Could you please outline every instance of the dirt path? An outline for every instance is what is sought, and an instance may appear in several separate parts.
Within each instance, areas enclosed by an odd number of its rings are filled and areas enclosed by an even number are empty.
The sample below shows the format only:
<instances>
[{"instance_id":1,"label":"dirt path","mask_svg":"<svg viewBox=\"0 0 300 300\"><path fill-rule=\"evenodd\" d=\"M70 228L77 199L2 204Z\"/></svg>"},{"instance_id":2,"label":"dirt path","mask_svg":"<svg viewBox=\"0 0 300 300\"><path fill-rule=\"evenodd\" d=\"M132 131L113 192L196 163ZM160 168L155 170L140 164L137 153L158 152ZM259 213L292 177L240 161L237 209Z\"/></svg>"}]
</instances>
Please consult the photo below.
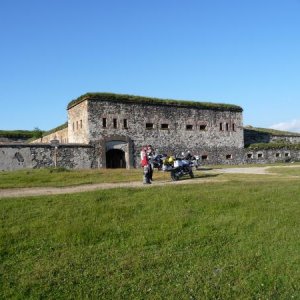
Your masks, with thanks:
<instances>
[{"instance_id":1,"label":"dirt path","mask_svg":"<svg viewBox=\"0 0 300 300\"><path fill-rule=\"evenodd\" d=\"M154 182L150 185L145 185L140 182L109 183L104 183L84 185L77 186L63 187L62 188L56 187L44 187L26 188L4 189L0 190L0 198L21 197L31 196L52 195L62 194L77 193L89 191L101 190L117 188L148 188L167 185L193 184L197 183L218 182L226 181L227 180L222 180L199 178L192 179L185 179L174 182L175 181L160 181Z\"/></svg>"},{"instance_id":2,"label":"dirt path","mask_svg":"<svg viewBox=\"0 0 300 300\"><path fill-rule=\"evenodd\" d=\"M165 181L161 181L155 182L151 185L144 185L140 182L109 183L104 183L84 185L67 187L57 188L59 187L46 187L26 188L4 189L0 190L0 198L17 197L33 196L50 195L62 194L77 193L88 191L102 190L106 189L119 188L139 188L144 187L148 188L157 186L185 184L189 184L213 182L223 182L227 180L223 180L212 178L195 178L193 179L186 179L175 182L169 180ZM207 170L201 170L201 172L218 174L224 173L229 174L254 174L273 175L277 174L267 172L269 167L249 167L247 168L230 168ZM296 166L286 166L289 167L298 167Z\"/></svg>"},{"instance_id":3,"label":"dirt path","mask_svg":"<svg viewBox=\"0 0 300 300\"><path fill-rule=\"evenodd\" d=\"M263 174L272 175L274 174L268 173L267 169L270 167L250 167L248 168L227 168L215 170L216 171L219 173L234 174Z\"/></svg>"}]
</instances>

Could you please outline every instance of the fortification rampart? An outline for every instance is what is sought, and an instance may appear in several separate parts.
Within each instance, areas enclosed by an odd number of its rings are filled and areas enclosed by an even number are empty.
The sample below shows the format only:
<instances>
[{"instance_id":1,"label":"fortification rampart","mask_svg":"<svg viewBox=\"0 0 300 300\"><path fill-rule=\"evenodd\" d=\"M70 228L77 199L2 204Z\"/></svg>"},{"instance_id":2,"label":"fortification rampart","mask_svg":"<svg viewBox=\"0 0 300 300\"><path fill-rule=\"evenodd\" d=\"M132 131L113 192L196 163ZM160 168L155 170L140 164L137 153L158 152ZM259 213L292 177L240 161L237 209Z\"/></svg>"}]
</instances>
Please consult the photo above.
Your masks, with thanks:
<instances>
[{"instance_id":1,"label":"fortification rampart","mask_svg":"<svg viewBox=\"0 0 300 300\"><path fill-rule=\"evenodd\" d=\"M48 144L6 144L0 144L0 170L13 170L30 168L28 169L51 167L63 167L71 169L83 169L94 168L96 163L94 160L94 148L88 145L74 145L70 144L66 145L58 145L56 146Z\"/></svg>"},{"instance_id":2,"label":"fortification rampart","mask_svg":"<svg viewBox=\"0 0 300 300\"><path fill-rule=\"evenodd\" d=\"M199 155L202 165L258 163L269 163L286 161L299 160L299 147L285 147L284 144L300 144L300 135L280 135L278 131L249 127L244 130L243 123L242 108L236 105L199 102L168 100L135 96L100 93L84 95L70 102L68 106L68 122L44 134L43 138L36 140L31 144L0 145L0 170L10 170L22 168L35 168L59 166L69 168L95 168L110 167L115 168L124 167L128 168L140 166L140 151L142 146L151 144L158 153L174 155L189 151L195 155ZM269 147L257 149L243 147L255 143L268 143ZM271 141L276 143L276 149L272 149ZM51 144L51 140L57 140L59 144Z\"/></svg>"},{"instance_id":3,"label":"fortification rampart","mask_svg":"<svg viewBox=\"0 0 300 300\"><path fill-rule=\"evenodd\" d=\"M70 169L86 169L103 167L101 157L103 148L98 145L78 145L72 144L55 146L48 144L14 144L16 145L9 144L7 145L0 145L0 171L24 169L42 168L49 167L62 167ZM256 150L247 149L225 148L203 148L203 152L199 153L195 152L194 154L199 156L202 165L217 165L221 164L225 165L238 164L249 164L256 163L264 164L268 163L300 161L300 150L284 148L280 149Z\"/></svg>"},{"instance_id":4,"label":"fortification rampart","mask_svg":"<svg viewBox=\"0 0 300 300\"><path fill-rule=\"evenodd\" d=\"M41 138L34 140L30 142L31 144L42 143L49 143L53 140L56 140L63 144L68 143L68 127L61 129L41 137Z\"/></svg>"}]
</instances>

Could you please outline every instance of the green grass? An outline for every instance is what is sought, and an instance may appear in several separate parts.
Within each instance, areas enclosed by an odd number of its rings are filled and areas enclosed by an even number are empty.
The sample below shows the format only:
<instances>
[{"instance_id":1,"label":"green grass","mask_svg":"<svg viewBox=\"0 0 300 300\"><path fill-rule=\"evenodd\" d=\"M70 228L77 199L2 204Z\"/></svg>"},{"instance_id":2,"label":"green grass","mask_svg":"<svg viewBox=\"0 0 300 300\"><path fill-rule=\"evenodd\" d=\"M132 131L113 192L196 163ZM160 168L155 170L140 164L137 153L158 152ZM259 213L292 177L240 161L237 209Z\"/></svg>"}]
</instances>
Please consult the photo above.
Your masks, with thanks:
<instances>
[{"instance_id":1,"label":"green grass","mask_svg":"<svg viewBox=\"0 0 300 300\"><path fill-rule=\"evenodd\" d=\"M269 128L261 128L249 126L245 126L244 129L250 131L254 131L266 134L281 136L299 136L300 134L300 133L294 132L285 131L277 130Z\"/></svg>"},{"instance_id":2,"label":"green grass","mask_svg":"<svg viewBox=\"0 0 300 300\"><path fill-rule=\"evenodd\" d=\"M245 182L243 178L236 175L230 182L198 185L179 185L141 189L118 189L78 194L0 200L0 299L80 299L84 298L99 299L300 299L300 217L300 180L291 181L275 179L271 176L252 176L252 181Z\"/></svg>"},{"instance_id":3,"label":"green grass","mask_svg":"<svg viewBox=\"0 0 300 300\"><path fill-rule=\"evenodd\" d=\"M216 103L206 102L188 101L184 100L164 99L154 98L150 97L138 96L122 94L108 93L87 93L82 95L76 99L72 100L68 105L67 109L69 109L85 100L102 101L117 102L146 104L159 105L182 106L203 109L226 111L242 112L244 110L239 106L230 104Z\"/></svg>"},{"instance_id":4,"label":"green grass","mask_svg":"<svg viewBox=\"0 0 300 300\"><path fill-rule=\"evenodd\" d=\"M47 169L32 169L13 171L4 171L0 172L0 189L11 188L38 187L58 187L100 183L114 183L123 182L142 181L143 172L142 169L134 169L130 170L124 169L100 169L78 170L69 170L61 168L56 169L52 168ZM155 181L170 180L170 172L159 172L155 170L154 173L154 177ZM199 177L207 176L200 172L195 174L195 178Z\"/></svg>"},{"instance_id":5,"label":"green grass","mask_svg":"<svg viewBox=\"0 0 300 300\"><path fill-rule=\"evenodd\" d=\"M297 165L291 168L284 167L280 167L272 168L268 169L268 172L284 175L291 176L300 176L300 166Z\"/></svg>"},{"instance_id":6,"label":"green grass","mask_svg":"<svg viewBox=\"0 0 300 300\"><path fill-rule=\"evenodd\" d=\"M50 130L43 132L43 136L45 136L50 135L50 134L66 128L68 127L68 122L65 122L65 123L54 128Z\"/></svg>"},{"instance_id":7,"label":"green grass","mask_svg":"<svg viewBox=\"0 0 300 300\"><path fill-rule=\"evenodd\" d=\"M126 182L138 180L141 180L142 176L142 171L121 169L115 170L98 169L96 170L70 170L49 168L51 169L33 169L13 171L13 172L8 171L0 172L0 188L40 187L45 187L50 186L57 187L87 184L109 182Z\"/></svg>"},{"instance_id":8,"label":"green grass","mask_svg":"<svg viewBox=\"0 0 300 300\"><path fill-rule=\"evenodd\" d=\"M276 149L281 150L279 149L286 150L300 150L300 143L292 143L285 141L277 141L279 142L260 143L252 144L247 147L247 149L252 150L263 150Z\"/></svg>"},{"instance_id":9,"label":"green grass","mask_svg":"<svg viewBox=\"0 0 300 300\"><path fill-rule=\"evenodd\" d=\"M121 182L142 181L142 169L136 169L129 170L125 169L100 169L78 170L69 170L61 168L56 169L52 168L47 169L29 169L14 171L4 171L0 172L0 189L11 188L38 187L58 187L100 183L116 183ZM256 165L252 165L226 166L222 165L216 166L202 166L202 171L195 171L195 178L208 177L210 176L206 174L203 171L211 169L215 170L216 175L218 173L218 169L223 168L244 167L264 167L268 165ZM154 176L155 181L164 181L170 179L170 172L159 172L155 169ZM273 164L268 166L282 165L284 164ZM225 175L219 175L218 178L221 178Z\"/></svg>"}]
</instances>

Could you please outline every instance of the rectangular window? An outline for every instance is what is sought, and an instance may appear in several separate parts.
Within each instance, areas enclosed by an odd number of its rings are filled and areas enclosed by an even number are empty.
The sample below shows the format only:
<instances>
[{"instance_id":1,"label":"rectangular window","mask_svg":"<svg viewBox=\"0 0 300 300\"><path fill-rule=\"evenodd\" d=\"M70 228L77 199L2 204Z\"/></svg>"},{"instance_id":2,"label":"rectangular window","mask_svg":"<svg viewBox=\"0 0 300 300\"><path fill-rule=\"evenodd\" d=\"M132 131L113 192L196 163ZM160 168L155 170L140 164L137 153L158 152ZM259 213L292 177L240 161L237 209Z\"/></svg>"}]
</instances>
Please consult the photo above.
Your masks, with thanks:
<instances>
[{"instance_id":1,"label":"rectangular window","mask_svg":"<svg viewBox=\"0 0 300 300\"><path fill-rule=\"evenodd\" d=\"M235 131L235 124L233 122L232 127L232 131Z\"/></svg>"},{"instance_id":2,"label":"rectangular window","mask_svg":"<svg viewBox=\"0 0 300 300\"><path fill-rule=\"evenodd\" d=\"M113 120L113 128L115 128L116 130L117 126L117 120L115 117Z\"/></svg>"},{"instance_id":3,"label":"rectangular window","mask_svg":"<svg viewBox=\"0 0 300 300\"><path fill-rule=\"evenodd\" d=\"M275 156L276 158L277 156L277 158L281 156L280 153L276 153Z\"/></svg>"},{"instance_id":4,"label":"rectangular window","mask_svg":"<svg viewBox=\"0 0 300 300\"><path fill-rule=\"evenodd\" d=\"M229 155L226 155L226 159L232 159L232 155L231 154L227 154Z\"/></svg>"},{"instance_id":5,"label":"rectangular window","mask_svg":"<svg viewBox=\"0 0 300 300\"><path fill-rule=\"evenodd\" d=\"M202 155L201 158L201 160L207 160L208 159L208 155Z\"/></svg>"},{"instance_id":6,"label":"rectangular window","mask_svg":"<svg viewBox=\"0 0 300 300\"><path fill-rule=\"evenodd\" d=\"M226 123L226 131L229 131L229 125L230 124Z\"/></svg>"},{"instance_id":7,"label":"rectangular window","mask_svg":"<svg viewBox=\"0 0 300 300\"><path fill-rule=\"evenodd\" d=\"M200 124L200 131L205 131L207 126L207 125L202 124L201 126Z\"/></svg>"},{"instance_id":8,"label":"rectangular window","mask_svg":"<svg viewBox=\"0 0 300 300\"><path fill-rule=\"evenodd\" d=\"M289 157L290 155L289 151L288 153L287 151L285 154L285 157Z\"/></svg>"},{"instance_id":9,"label":"rectangular window","mask_svg":"<svg viewBox=\"0 0 300 300\"><path fill-rule=\"evenodd\" d=\"M126 130L128 128L128 124L127 119L123 119L123 126Z\"/></svg>"},{"instance_id":10,"label":"rectangular window","mask_svg":"<svg viewBox=\"0 0 300 300\"><path fill-rule=\"evenodd\" d=\"M252 153L248 153L247 156L247 158L253 158L253 154Z\"/></svg>"},{"instance_id":11,"label":"rectangular window","mask_svg":"<svg viewBox=\"0 0 300 300\"><path fill-rule=\"evenodd\" d=\"M82 120L80 120L80 128L82 128Z\"/></svg>"},{"instance_id":12,"label":"rectangular window","mask_svg":"<svg viewBox=\"0 0 300 300\"><path fill-rule=\"evenodd\" d=\"M193 125L186 125L186 130L193 130Z\"/></svg>"},{"instance_id":13,"label":"rectangular window","mask_svg":"<svg viewBox=\"0 0 300 300\"><path fill-rule=\"evenodd\" d=\"M107 120L108 119L104 118L102 120L102 127L105 128L107 127Z\"/></svg>"},{"instance_id":14,"label":"rectangular window","mask_svg":"<svg viewBox=\"0 0 300 300\"><path fill-rule=\"evenodd\" d=\"M263 154L262 153L258 153L258 158L263 158Z\"/></svg>"},{"instance_id":15,"label":"rectangular window","mask_svg":"<svg viewBox=\"0 0 300 300\"><path fill-rule=\"evenodd\" d=\"M72 128L73 126L73 132L75 130L75 126L73 121Z\"/></svg>"},{"instance_id":16,"label":"rectangular window","mask_svg":"<svg viewBox=\"0 0 300 300\"><path fill-rule=\"evenodd\" d=\"M165 123L164 123L162 124L161 125L161 129L165 130L169 128L169 125Z\"/></svg>"},{"instance_id":17,"label":"rectangular window","mask_svg":"<svg viewBox=\"0 0 300 300\"><path fill-rule=\"evenodd\" d=\"M152 123L146 123L146 129L153 129L154 128L154 124Z\"/></svg>"},{"instance_id":18,"label":"rectangular window","mask_svg":"<svg viewBox=\"0 0 300 300\"><path fill-rule=\"evenodd\" d=\"M223 123L220 123L219 126L220 131L223 131Z\"/></svg>"},{"instance_id":19,"label":"rectangular window","mask_svg":"<svg viewBox=\"0 0 300 300\"><path fill-rule=\"evenodd\" d=\"M78 131L78 121L76 121L76 128Z\"/></svg>"}]
</instances>

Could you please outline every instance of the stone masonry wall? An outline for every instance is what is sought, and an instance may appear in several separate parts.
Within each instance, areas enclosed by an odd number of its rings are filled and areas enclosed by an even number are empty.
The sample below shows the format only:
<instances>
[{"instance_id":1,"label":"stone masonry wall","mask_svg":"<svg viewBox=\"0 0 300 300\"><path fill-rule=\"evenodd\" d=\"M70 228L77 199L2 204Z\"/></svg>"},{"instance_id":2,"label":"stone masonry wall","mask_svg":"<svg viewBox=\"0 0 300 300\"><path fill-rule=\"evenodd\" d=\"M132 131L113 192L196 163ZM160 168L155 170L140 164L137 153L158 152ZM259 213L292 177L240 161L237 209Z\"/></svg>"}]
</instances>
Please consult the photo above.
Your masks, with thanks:
<instances>
[{"instance_id":1,"label":"stone masonry wall","mask_svg":"<svg viewBox=\"0 0 300 300\"><path fill-rule=\"evenodd\" d=\"M48 135L44 136L41 138L35 140L29 143L32 143L30 144L41 143L50 143L51 140L58 140L60 144L61 143L63 144L68 143L68 128L64 128L64 129L59 130Z\"/></svg>"},{"instance_id":2,"label":"stone masonry wall","mask_svg":"<svg viewBox=\"0 0 300 300\"><path fill-rule=\"evenodd\" d=\"M71 169L87 169L95 167L94 154L94 148L86 145L65 145L56 147L46 144L43 145L39 144L28 144L18 145L20 144L13 145L9 144L7 145L0 145L0 170L14 170L26 168L31 168L59 167L63 167Z\"/></svg>"},{"instance_id":3,"label":"stone masonry wall","mask_svg":"<svg viewBox=\"0 0 300 300\"><path fill-rule=\"evenodd\" d=\"M244 147L243 134L242 113L238 112L206 110L194 108L186 108L182 107L120 103L89 101L88 105L89 141L95 141L109 135L121 135L128 136L138 144L157 144L158 146L171 145L189 145L189 147L208 146L208 147L219 146L242 148ZM153 124L153 128L146 128L146 123ZM102 126L103 118L106 118L106 127ZM168 128L161 128L162 124L167 124ZM127 120L127 129L124 125L124 120ZM114 118L116 121L116 129L114 126ZM223 130L219 129L222 122Z\"/></svg>"},{"instance_id":4,"label":"stone masonry wall","mask_svg":"<svg viewBox=\"0 0 300 300\"><path fill-rule=\"evenodd\" d=\"M270 141L273 142L277 142L281 141L291 143L293 144L300 143L300 136L278 136L274 135L272 136Z\"/></svg>"},{"instance_id":5,"label":"stone masonry wall","mask_svg":"<svg viewBox=\"0 0 300 300\"><path fill-rule=\"evenodd\" d=\"M83 169L98 168L102 166L99 160L99 148L86 145L60 145L56 148L48 144L42 145L22 144L24 145L17 144L13 145L9 144L7 145L0 145L0 171L23 169L27 168L31 169L35 168L56 167L63 167L71 169ZM300 161L300 150L295 150L281 149L252 151L248 149L226 148L218 149L220 148L203 148L202 152L192 154L200 156L201 165L236 164L246 164L259 163L264 164L268 163Z\"/></svg>"},{"instance_id":6,"label":"stone masonry wall","mask_svg":"<svg viewBox=\"0 0 300 300\"><path fill-rule=\"evenodd\" d=\"M0 137L0 144L4 144L17 143L25 143L27 140L27 138L12 138L4 137Z\"/></svg>"},{"instance_id":7,"label":"stone masonry wall","mask_svg":"<svg viewBox=\"0 0 300 300\"><path fill-rule=\"evenodd\" d=\"M78 143L87 144L90 142L89 135L88 111L87 107L88 103L89 102L85 101L84 101L68 110L68 139L69 143Z\"/></svg>"},{"instance_id":8,"label":"stone masonry wall","mask_svg":"<svg viewBox=\"0 0 300 300\"><path fill-rule=\"evenodd\" d=\"M275 163L282 162L287 162L300 161L300 150L291 150L284 148L280 149L257 150L254 151L247 149L244 150L244 154L243 163L248 164L254 163L257 164Z\"/></svg>"},{"instance_id":9,"label":"stone masonry wall","mask_svg":"<svg viewBox=\"0 0 300 300\"><path fill-rule=\"evenodd\" d=\"M277 142L281 141L291 143L300 143L300 134L299 136L281 135L276 135L270 134L272 133L258 131L254 129L244 128L244 141L246 146L249 145L257 143L264 143Z\"/></svg>"},{"instance_id":10,"label":"stone masonry wall","mask_svg":"<svg viewBox=\"0 0 300 300\"><path fill-rule=\"evenodd\" d=\"M132 141L132 152L130 155L134 160L134 166L139 166L139 153L142 146L146 144L150 144L156 149L163 153L179 153L183 151L200 152L207 152L208 148L214 154L216 148L222 151L228 149L232 149L228 152L232 153L244 147L242 113L238 112L224 111L205 110L197 108L192 108L156 105L149 105L93 101L89 100L88 105L89 142L94 142L105 139L109 140L109 136L118 136L129 137Z\"/></svg>"}]
</instances>

